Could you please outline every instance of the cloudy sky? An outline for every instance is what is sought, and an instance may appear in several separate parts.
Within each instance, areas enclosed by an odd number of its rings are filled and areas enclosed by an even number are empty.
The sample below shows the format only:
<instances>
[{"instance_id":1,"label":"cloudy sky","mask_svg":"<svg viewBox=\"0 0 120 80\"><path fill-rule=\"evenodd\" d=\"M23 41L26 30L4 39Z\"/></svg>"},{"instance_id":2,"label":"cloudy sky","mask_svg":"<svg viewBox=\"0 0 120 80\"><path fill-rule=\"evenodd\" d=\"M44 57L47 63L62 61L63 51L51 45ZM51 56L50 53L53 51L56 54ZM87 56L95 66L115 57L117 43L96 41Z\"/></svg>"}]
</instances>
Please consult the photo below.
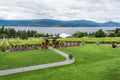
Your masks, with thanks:
<instances>
[{"instance_id":1,"label":"cloudy sky","mask_svg":"<svg viewBox=\"0 0 120 80\"><path fill-rule=\"evenodd\" d=\"M95 21L101 22L110 21L115 21L120 22L120 0L0 0L0 19L8 19L6 20L14 19L51 19L68 20L79 20L83 19Z\"/></svg>"}]
</instances>

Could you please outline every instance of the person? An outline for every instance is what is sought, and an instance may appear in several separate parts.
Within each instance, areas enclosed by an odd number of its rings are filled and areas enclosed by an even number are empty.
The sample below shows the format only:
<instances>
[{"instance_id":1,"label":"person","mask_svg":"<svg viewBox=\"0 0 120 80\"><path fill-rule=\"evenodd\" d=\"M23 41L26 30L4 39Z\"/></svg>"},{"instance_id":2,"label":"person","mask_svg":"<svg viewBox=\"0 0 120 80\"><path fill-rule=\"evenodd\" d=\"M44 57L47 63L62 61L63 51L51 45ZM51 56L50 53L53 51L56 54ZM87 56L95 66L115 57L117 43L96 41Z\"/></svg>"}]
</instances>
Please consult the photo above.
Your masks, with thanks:
<instances>
[{"instance_id":1,"label":"person","mask_svg":"<svg viewBox=\"0 0 120 80\"><path fill-rule=\"evenodd\" d=\"M71 53L69 53L69 59L72 60L73 58L73 54Z\"/></svg>"},{"instance_id":2,"label":"person","mask_svg":"<svg viewBox=\"0 0 120 80\"><path fill-rule=\"evenodd\" d=\"M118 46L114 43L112 43L112 48L116 48Z\"/></svg>"},{"instance_id":3,"label":"person","mask_svg":"<svg viewBox=\"0 0 120 80\"><path fill-rule=\"evenodd\" d=\"M53 39L52 44L56 44L56 39Z\"/></svg>"},{"instance_id":4,"label":"person","mask_svg":"<svg viewBox=\"0 0 120 80\"><path fill-rule=\"evenodd\" d=\"M59 42L56 42L55 47L56 48L60 48L60 46Z\"/></svg>"},{"instance_id":5,"label":"person","mask_svg":"<svg viewBox=\"0 0 120 80\"><path fill-rule=\"evenodd\" d=\"M43 42L42 41L41 49L45 49L44 48L45 43Z\"/></svg>"},{"instance_id":6,"label":"person","mask_svg":"<svg viewBox=\"0 0 120 80\"><path fill-rule=\"evenodd\" d=\"M49 40L47 38L45 41L45 45L49 46L47 45L49 45Z\"/></svg>"}]
</instances>

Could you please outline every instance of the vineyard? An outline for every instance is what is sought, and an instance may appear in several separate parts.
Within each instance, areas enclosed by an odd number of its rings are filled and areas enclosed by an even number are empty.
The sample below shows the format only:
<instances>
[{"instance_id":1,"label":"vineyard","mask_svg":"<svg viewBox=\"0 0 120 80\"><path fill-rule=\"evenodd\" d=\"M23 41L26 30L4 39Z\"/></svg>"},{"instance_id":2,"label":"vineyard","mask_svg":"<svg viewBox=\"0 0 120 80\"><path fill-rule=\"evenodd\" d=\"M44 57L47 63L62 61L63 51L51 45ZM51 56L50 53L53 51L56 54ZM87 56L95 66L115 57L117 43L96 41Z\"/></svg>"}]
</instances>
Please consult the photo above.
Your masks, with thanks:
<instances>
[{"instance_id":1,"label":"vineyard","mask_svg":"<svg viewBox=\"0 0 120 80\"><path fill-rule=\"evenodd\" d=\"M56 40L60 43L67 42L79 42L92 43L96 43L97 42L105 44L110 44L114 42L114 43L118 43L119 45L120 41L120 38L118 37L109 38L111 37L107 38L59 38ZM0 49L1 47L1 46L5 44L8 50L10 47L11 46L17 46L32 45L38 45L42 44L43 41L44 43L44 39L36 38L29 38L28 40L14 39L12 39L0 40ZM50 43L52 42L52 39L49 39Z\"/></svg>"},{"instance_id":2,"label":"vineyard","mask_svg":"<svg viewBox=\"0 0 120 80\"><path fill-rule=\"evenodd\" d=\"M120 37L114 37L112 38L109 37L105 38L67 38L61 39L63 38L58 39L59 42L79 42L92 43L96 43L97 42L105 44L110 44L114 42L114 43L118 43L119 45L120 41Z\"/></svg>"},{"instance_id":3,"label":"vineyard","mask_svg":"<svg viewBox=\"0 0 120 80\"><path fill-rule=\"evenodd\" d=\"M19 46L32 45L39 45L44 41L42 39L36 38L31 38L27 40L16 39L12 39L0 40L0 49L3 44L4 46L4 42L8 50L10 47L11 46Z\"/></svg>"}]
</instances>

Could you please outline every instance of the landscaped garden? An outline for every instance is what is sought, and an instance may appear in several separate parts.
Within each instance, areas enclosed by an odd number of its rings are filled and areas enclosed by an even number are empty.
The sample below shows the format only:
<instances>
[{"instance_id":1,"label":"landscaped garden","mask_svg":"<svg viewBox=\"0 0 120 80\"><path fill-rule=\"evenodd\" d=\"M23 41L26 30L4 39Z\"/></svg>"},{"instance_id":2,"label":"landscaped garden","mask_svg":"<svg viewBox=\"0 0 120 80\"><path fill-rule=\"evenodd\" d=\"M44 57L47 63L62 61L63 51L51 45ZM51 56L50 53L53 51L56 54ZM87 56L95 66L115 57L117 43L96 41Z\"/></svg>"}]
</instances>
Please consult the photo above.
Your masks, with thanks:
<instances>
[{"instance_id":1,"label":"landscaped garden","mask_svg":"<svg viewBox=\"0 0 120 80\"><path fill-rule=\"evenodd\" d=\"M89 43L94 43L98 42L104 44L112 44L113 42L116 43L120 43L120 37L108 37L104 38L59 38L56 40L60 43L64 43L64 42L68 43L75 42L80 42L78 43L82 42ZM19 46L23 46L27 45L34 46L39 46L43 43L41 42L44 42L44 39L36 38L29 38L28 40L24 40L15 38L16 39L6 39L5 41L7 49L8 49L12 46L17 46L15 47ZM4 45L4 40L0 40L0 49L2 46L3 43ZM51 45L52 43L52 39L49 39L50 43Z\"/></svg>"},{"instance_id":2,"label":"landscaped garden","mask_svg":"<svg viewBox=\"0 0 120 80\"><path fill-rule=\"evenodd\" d=\"M21 73L13 74L4 76L0 76L0 80L120 80L120 48L114 48L110 47L100 46L93 44L87 44L83 45L75 47L68 47L60 48L59 50L63 51L67 53L68 53L72 52L75 58L75 62L72 64L64 66L55 67L39 70L32 71ZM18 52L5 53L0 53L2 54L1 58L6 58L7 58L5 62L4 59L2 61L7 64L10 63L12 65L13 65L10 60L9 56L7 55L14 55L14 53L16 54L14 57L14 59L17 54L20 55L25 56L23 59L28 56L22 55L23 54L29 55L31 53L32 55L32 52L30 51L29 50L27 54L26 51L22 53L18 51ZM32 61L37 62L41 61L40 58L36 60L30 58L33 58L29 56L30 63ZM54 59L52 58L54 57L50 58L51 56L48 55L48 57L43 59L48 61L44 63L47 63L50 59ZM50 51L48 51L43 54L42 53L41 59L43 56L45 54L49 54L49 52ZM34 52L33 54L36 54L35 50L32 51ZM56 62L56 59L60 58L60 55L59 57L55 59ZM39 51L39 55L41 52L43 51ZM15 58L18 59L19 56ZM17 64L18 61L15 60ZM50 54L53 55L53 52ZM4 69L6 68L2 68L0 69ZM62 60L65 58L61 59ZM38 57L37 55L36 57ZM8 56L5 56L6 55ZM2 67L2 64L1 65Z\"/></svg>"},{"instance_id":3,"label":"landscaped garden","mask_svg":"<svg viewBox=\"0 0 120 80\"><path fill-rule=\"evenodd\" d=\"M0 80L120 80L120 0L0 0Z\"/></svg>"}]
</instances>

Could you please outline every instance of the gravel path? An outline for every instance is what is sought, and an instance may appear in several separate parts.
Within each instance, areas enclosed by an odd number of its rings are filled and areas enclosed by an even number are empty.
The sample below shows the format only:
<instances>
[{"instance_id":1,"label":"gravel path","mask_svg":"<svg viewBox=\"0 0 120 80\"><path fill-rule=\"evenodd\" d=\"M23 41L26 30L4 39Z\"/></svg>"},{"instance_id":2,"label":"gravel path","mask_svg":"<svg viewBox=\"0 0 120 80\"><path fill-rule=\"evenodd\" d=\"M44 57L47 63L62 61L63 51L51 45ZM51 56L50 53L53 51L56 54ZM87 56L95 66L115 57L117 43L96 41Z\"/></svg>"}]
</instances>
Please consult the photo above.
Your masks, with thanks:
<instances>
[{"instance_id":1,"label":"gravel path","mask_svg":"<svg viewBox=\"0 0 120 80\"><path fill-rule=\"evenodd\" d=\"M65 57L67 59L64 61L52 63L44 64L33 66L26 67L13 69L3 70L0 71L0 76L12 74L16 73L29 71L33 70L42 69L50 67L58 66L70 64L74 62L75 61L74 57L73 60L69 60L68 58L68 54L67 54L63 52L53 48L48 48L51 50L52 50Z\"/></svg>"}]
</instances>

